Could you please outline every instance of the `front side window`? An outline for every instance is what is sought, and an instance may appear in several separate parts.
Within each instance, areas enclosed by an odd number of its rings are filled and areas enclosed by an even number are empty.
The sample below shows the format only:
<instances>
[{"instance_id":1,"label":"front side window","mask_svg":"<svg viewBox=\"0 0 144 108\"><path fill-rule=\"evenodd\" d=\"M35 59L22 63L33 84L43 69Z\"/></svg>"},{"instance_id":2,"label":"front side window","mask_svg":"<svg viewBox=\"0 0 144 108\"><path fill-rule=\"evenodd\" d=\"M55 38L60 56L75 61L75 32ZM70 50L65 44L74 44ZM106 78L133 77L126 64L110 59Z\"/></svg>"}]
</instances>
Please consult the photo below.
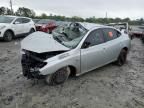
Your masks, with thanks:
<instances>
[{"instance_id":1,"label":"front side window","mask_svg":"<svg viewBox=\"0 0 144 108\"><path fill-rule=\"evenodd\" d=\"M102 29L100 29L92 31L86 39L85 42L91 44L88 46L93 46L98 45L104 43L104 39L103 34L101 30Z\"/></svg>"},{"instance_id":2,"label":"front side window","mask_svg":"<svg viewBox=\"0 0 144 108\"><path fill-rule=\"evenodd\" d=\"M16 18L14 17L2 16L0 16L0 23L10 23Z\"/></svg>"},{"instance_id":3,"label":"front side window","mask_svg":"<svg viewBox=\"0 0 144 108\"><path fill-rule=\"evenodd\" d=\"M72 49L76 47L84 36L85 36L88 31L87 29L86 29L78 23L71 23L70 25L66 26L67 25L57 27L53 32L53 38L60 43L65 46Z\"/></svg>"},{"instance_id":4,"label":"front side window","mask_svg":"<svg viewBox=\"0 0 144 108\"><path fill-rule=\"evenodd\" d=\"M106 40L106 41L110 41L115 39L119 37L121 35L117 30L110 28L104 28L103 30L104 36Z\"/></svg>"}]
</instances>

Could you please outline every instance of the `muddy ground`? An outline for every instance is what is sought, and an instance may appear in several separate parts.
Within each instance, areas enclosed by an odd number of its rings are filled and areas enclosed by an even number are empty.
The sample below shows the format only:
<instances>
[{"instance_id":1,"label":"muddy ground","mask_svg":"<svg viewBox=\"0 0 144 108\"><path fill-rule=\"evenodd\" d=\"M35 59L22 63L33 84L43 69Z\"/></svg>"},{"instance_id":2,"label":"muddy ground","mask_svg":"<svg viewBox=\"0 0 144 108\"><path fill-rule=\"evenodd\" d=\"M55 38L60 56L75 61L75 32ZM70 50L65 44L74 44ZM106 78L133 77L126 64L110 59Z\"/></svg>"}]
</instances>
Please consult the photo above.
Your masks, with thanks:
<instances>
[{"instance_id":1,"label":"muddy ground","mask_svg":"<svg viewBox=\"0 0 144 108\"><path fill-rule=\"evenodd\" d=\"M127 63L123 67L119 67L113 64L110 64L104 67L95 70L79 77L70 78L64 84L56 86L48 86L42 81L37 82L39 83L34 84L34 82L25 78L21 75L22 69L21 71L20 56L20 39L17 39L8 43L4 42L0 42L0 108L144 108L144 46L139 39L134 39L132 42L132 47L128 57Z\"/></svg>"}]
</instances>

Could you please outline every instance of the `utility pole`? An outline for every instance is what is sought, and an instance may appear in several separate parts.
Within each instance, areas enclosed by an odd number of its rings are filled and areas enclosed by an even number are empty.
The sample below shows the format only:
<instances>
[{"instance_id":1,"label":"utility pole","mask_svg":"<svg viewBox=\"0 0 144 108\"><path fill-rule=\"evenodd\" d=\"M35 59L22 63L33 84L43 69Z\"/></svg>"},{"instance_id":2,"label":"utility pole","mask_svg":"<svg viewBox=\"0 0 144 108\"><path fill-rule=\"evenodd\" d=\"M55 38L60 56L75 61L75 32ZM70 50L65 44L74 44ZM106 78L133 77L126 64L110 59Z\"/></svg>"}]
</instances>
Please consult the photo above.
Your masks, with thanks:
<instances>
[{"instance_id":1,"label":"utility pole","mask_svg":"<svg viewBox=\"0 0 144 108\"><path fill-rule=\"evenodd\" d=\"M12 0L10 0L10 2L11 14L13 14L13 5Z\"/></svg>"},{"instance_id":2,"label":"utility pole","mask_svg":"<svg viewBox=\"0 0 144 108\"><path fill-rule=\"evenodd\" d=\"M107 11L106 14L106 20L108 16L107 15Z\"/></svg>"}]
</instances>

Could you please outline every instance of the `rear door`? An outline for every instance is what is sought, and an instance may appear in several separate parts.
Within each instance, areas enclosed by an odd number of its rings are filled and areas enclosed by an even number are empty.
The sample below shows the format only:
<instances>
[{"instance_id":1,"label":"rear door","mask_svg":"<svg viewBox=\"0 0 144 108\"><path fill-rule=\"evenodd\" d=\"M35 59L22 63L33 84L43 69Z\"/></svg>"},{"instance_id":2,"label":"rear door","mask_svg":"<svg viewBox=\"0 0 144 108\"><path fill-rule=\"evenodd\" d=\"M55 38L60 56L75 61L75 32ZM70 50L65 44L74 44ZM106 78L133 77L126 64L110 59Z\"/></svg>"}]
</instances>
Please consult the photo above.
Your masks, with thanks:
<instances>
[{"instance_id":1,"label":"rear door","mask_svg":"<svg viewBox=\"0 0 144 108\"><path fill-rule=\"evenodd\" d=\"M24 26L22 20L22 18L17 18L14 22L12 26L13 29L16 35L22 34L24 30L23 31Z\"/></svg>"},{"instance_id":2,"label":"rear door","mask_svg":"<svg viewBox=\"0 0 144 108\"><path fill-rule=\"evenodd\" d=\"M121 49L121 33L118 31L114 29L110 28L105 28L101 29L103 30L104 37L106 42L104 48L105 46L105 60L106 64L114 61L117 59L120 53Z\"/></svg>"},{"instance_id":3,"label":"rear door","mask_svg":"<svg viewBox=\"0 0 144 108\"><path fill-rule=\"evenodd\" d=\"M23 33L29 33L32 25L31 24L30 22L31 20L27 18L22 18L23 28Z\"/></svg>"},{"instance_id":4,"label":"rear door","mask_svg":"<svg viewBox=\"0 0 144 108\"><path fill-rule=\"evenodd\" d=\"M105 62L105 56L104 49L105 51L105 47L104 43L105 45L103 34L101 30L102 29L98 29L93 31L88 35L88 36L84 42L82 47L81 50L81 71L82 73L90 71L98 67L102 66ZM89 46L87 47L85 47L85 43L89 43Z\"/></svg>"}]
</instances>

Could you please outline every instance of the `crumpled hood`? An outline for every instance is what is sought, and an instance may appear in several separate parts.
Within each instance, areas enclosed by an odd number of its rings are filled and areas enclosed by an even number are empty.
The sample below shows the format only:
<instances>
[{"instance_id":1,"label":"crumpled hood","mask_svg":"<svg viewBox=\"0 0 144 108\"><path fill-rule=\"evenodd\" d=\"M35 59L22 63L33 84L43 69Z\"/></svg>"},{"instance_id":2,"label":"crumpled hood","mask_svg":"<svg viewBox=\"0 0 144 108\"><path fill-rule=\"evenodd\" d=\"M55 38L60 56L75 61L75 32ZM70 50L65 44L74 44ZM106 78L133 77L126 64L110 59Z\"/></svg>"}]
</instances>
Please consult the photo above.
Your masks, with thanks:
<instances>
[{"instance_id":1,"label":"crumpled hood","mask_svg":"<svg viewBox=\"0 0 144 108\"><path fill-rule=\"evenodd\" d=\"M32 51L38 53L50 52L55 51L65 51L70 50L70 49L60 44L60 43L53 39L52 35L50 34L49 34L42 32L36 32L32 34L27 37L23 40L22 40L21 44L21 48L27 50Z\"/></svg>"}]
</instances>

